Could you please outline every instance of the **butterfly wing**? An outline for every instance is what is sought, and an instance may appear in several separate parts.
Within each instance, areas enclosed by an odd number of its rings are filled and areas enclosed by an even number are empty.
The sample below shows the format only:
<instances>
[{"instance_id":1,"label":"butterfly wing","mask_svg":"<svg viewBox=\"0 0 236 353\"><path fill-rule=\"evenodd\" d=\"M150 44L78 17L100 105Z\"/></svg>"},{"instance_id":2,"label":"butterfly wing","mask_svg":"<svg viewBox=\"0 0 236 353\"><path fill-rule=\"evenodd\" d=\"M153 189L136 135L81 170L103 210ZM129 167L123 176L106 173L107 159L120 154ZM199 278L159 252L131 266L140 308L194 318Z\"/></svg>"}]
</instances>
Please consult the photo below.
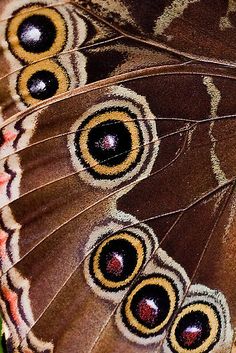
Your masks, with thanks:
<instances>
[{"instance_id":1,"label":"butterfly wing","mask_svg":"<svg viewBox=\"0 0 236 353\"><path fill-rule=\"evenodd\" d=\"M59 5L49 1L30 10L17 4L16 15L4 2L2 29L23 16L26 23L45 11L61 16L64 11L96 27L97 31L82 43L66 41L67 51L62 48L48 59L39 57L10 64L14 51L20 48L9 42L10 52L3 52L2 61L7 62L5 76L15 77L12 68L17 64L21 74L39 65L50 68L44 60L68 61L69 55L83 55L86 59L86 82L99 81L82 87L78 84L60 91L60 95L39 103L35 101L6 111L2 125L1 169L1 306L8 349L15 352L119 352L124 349L128 352L192 352L197 353L229 351L232 345L235 322L235 272L232 260L235 248L234 234L235 132L235 69L231 67L194 63L183 57L140 42L141 26L134 15L135 6L131 4L133 20L128 20L132 38L124 38L123 27L129 15L125 2L114 2L118 7L112 13L113 1L109 5L112 25L114 20L118 29L110 28L103 20L107 18L106 3L100 4L102 20L97 18L92 3L86 2ZM191 4L187 2L183 12L173 20L179 26ZM142 33L159 43L149 32L142 29ZM195 46L190 45L189 53L193 57ZM90 11L80 8L89 5ZM117 9L120 13L118 24Z\"/></svg>"},{"instance_id":2,"label":"butterfly wing","mask_svg":"<svg viewBox=\"0 0 236 353\"><path fill-rule=\"evenodd\" d=\"M141 262L134 259L134 273L142 271L138 278L169 272L170 283L174 282L181 295L177 304L177 309L190 289L195 291L194 280L199 273L204 256L211 243L215 228L221 213L231 195L234 182L234 121L232 117L235 107L225 103L223 92L217 106L221 117L213 116L214 101L209 88L232 90L236 81L224 77L202 76L201 65L198 73L190 75L183 72L153 75L127 79L121 83L67 96L57 102L46 105L33 114L36 120L31 143L42 140L38 146L46 157L54 151L50 144L53 134L62 135L62 144L56 146L56 151L67 158L56 157L45 174L45 163L34 164L34 176L26 172L28 189L2 209L2 216L7 220L14 218L16 232L9 235L10 249L6 247L7 261L2 261L4 274L2 278L3 298L8 304L4 309L4 318L12 329L11 344L27 349L63 351L74 351L78 345L86 351L103 342L103 333L100 337L100 330L110 322L119 333L118 351L121 344L134 345L136 336L129 341L129 331L120 316L122 303L128 300L129 281L123 288L103 289L101 269L95 267L91 273L91 262L104 241L109 245L110 238L125 229L130 236L126 242L140 251ZM112 149L116 154L104 154L114 141L97 139L93 132L100 126L102 139L105 131L111 139L113 128L119 121L113 119L120 119L120 138L125 139L127 126L130 138L129 146L130 154ZM198 93L199 107L204 107L201 113L189 98L188 105L178 103L178 111L173 101L184 102L186 89L193 86ZM17 292L16 288L20 289L23 298L16 306L10 305ZM156 335L151 335L154 351L160 342L158 330ZM132 233L137 231L135 239L140 239L144 246L132 242ZM232 340L232 327L228 325L229 337L225 344L230 345ZM99 149L103 151L101 165L94 161L93 152L99 162ZM180 76L184 84L181 90L176 89ZM137 347L147 346L145 339L137 342ZM50 180L39 179L35 175L50 176ZM59 128L57 117L61 117L60 131L55 131L54 127ZM114 272L115 260L111 259L109 265ZM20 327L19 332L14 325L14 315ZM170 93L173 103L171 112L168 98ZM220 231L217 238L220 243L224 237ZM32 170L33 156L27 162ZM24 180L24 159L21 159L23 174ZM31 312L26 324L23 318ZM227 154L224 153L227 135ZM28 155L35 150L28 147ZM165 331L160 337L165 342ZM203 213L205 224L200 223ZM30 204L31 213L26 211ZM174 310L168 321L174 317ZM114 349L112 343L107 349ZM143 208L143 203L151 206ZM224 304L226 314L228 305ZM178 186L172 180L178 180ZM231 168L224 168L224 163ZM96 270L100 273L98 280Z\"/></svg>"}]
</instances>

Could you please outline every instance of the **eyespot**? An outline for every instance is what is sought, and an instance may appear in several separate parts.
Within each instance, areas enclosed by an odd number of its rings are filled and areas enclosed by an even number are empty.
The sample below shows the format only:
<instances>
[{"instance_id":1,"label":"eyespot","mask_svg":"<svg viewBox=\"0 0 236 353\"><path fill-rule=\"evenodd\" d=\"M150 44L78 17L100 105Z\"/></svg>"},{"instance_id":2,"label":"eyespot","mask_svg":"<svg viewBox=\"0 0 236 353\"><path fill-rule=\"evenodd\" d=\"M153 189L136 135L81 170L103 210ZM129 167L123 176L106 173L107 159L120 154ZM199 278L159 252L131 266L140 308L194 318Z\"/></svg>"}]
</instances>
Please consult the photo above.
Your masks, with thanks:
<instances>
[{"instance_id":1,"label":"eyespot","mask_svg":"<svg viewBox=\"0 0 236 353\"><path fill-rule=\"evenodd\" d=\"M129 330L133 333L141 337L148 338L161 333L169 321L176 307L178 296L175 287L168 277L162 276L150 275L140 281L130 293L122 305L121 312L123 321Z\"/></svg>"},{"instance_id":2,"label":"eyespot","mask_svg":"<svg viewBox=\"0 0 236 353\"><path fill-rule=\"evenodd\" d=\"M55 55L62 51L67 42L67 24L61 13L54 8L48 8L37 5L22 7L9 22L7 27L6 36L10 49L14 56L15 56L21 60L28 63L42 59L46 57Z\"/></svg>"},{"instance_id":3,"label":"eyespot","mask_svg":"<svg viewBox=\"0 0 236 353\"><path fill-rule=\"evenodd\" d=\"M65 69L60 64L55 61L51 60L45 60L45 61L36 63L29 66L22 70L18 78L17 85L17 92L21 97L24 103L29 106L37 103L42 100L49 98L55 95L60 93L65 92L69 89L70 83L68 75Z\"/></svg>"},{"instance_id":4,"label":"eyespot","mask_svg":"<svg viewBox=\"0 0 236 353\"><path fill-rule=\"evenodd\" d=\"M73 164L77 170L84 170L83 177L85 181L97 186L105 188L113 187L126 180L138 175L139 172L145 169L149 171L157 152L159 143L156 134L154 117L148 108L146 103L143 98L126 89L119 88L123 95L126 96L126 100L118 98L96 105L85 113L70 129L76 134L69 136L69 147L71 152ZM129 97L141 98L134 103ZM155 143L150 143L155 138ZM144 103L143 107L140 103Z\"/></svg>"},{"instance_id":5,"label":"eyespot","mask_svg":"<svg viewBox=\"0 0 236 353\"><path fill-rule=\"evenodd\" d=\"M163 342L169 325L180 304L189 282L188 277L183 268L170 257L159 247L150 261L146 264L141 275L121 303L117 310L115 317L115 323L122 334L129 340L141 345L157 344Z\"/></svg>"},{"instance_id":6,"label":"eyespot","mask_svg":"<svg viewBox=\"0 0 236 353\"><path fill-rule=\"evenodd\" d=\"M213 347L217 342L219 338L220 327L220 323L219 316L216 309L208 304L199 302L200 303L195 303L185 307L182 309L175 320L170 333L171 341L170 341L173 351L173 352L184 353L187 351L197 353L203 353L210 352Z\"/></svg>"},{"instance_id":7,"label":"eyespot","mask_svg":"<svg viewBox=\"0 0 236 353\"><path fill-rule=\"evenodd\" d=\"M107 110L108 109L101 110L97 113L88 117L76 132L74 141L77 158L80 158L83 165L88 168L91 167L91 172L95 178L100 178L111 179L115 177L124 175L127 172L140 160L140 156L143 150L143 139L141 131L138 124L135 120L133 114L128 109L114 106Z\"/></svg>"},{"instance_id":8,"label":"eyespot","mask_svg":"<svg viewBox=\"0 0 236 353\"><path fill-rule=\"evenodd\" d=\"M114 31L86 12L78 8L76 4L67 2L65 3L57 3L53 6L51 0L32 0L29 5L26 0L12 0L8 5L3 5L4 11L3 16L10 19L0 28L0 37L6 39L2 41L2 48L11 50L4 50L3 54L5 55L12 70L15 70L20 61L22 65L31 63L54 56L62 52L68 52L83 45L91 45L107 39L113 38L117 35Z\"/></svg>"},{"instance_id":9,"label":"eyespot","mask_svg":"<svg viewBox=\"0 0 236 353\"><path fill-rule=\"evenodd\" d=\"M20 98L17 102L20 110L19 102L23 102L27 107L38 103L43 100L67 91L86 83L87 76L85 68L86 64L86 60L82 53L75 53L71 54L68 54L59 59L46 59L30 65L21 70L16 79L17 82L14 90L15 80L15 76L11 77L12 96L16 97L16 93ZM76 70L74 70L74 65L76 65Z\"/></svg>"},{"instance_id":10,"label":"eyespot","mask_svg":"<svg viewBox=\"0 0 236 353\"><path fill-rule=\"evenodd\" d=\"M105 227L96 228L95 233L92 233L89 240L87 250L92 252L85 261L84 272L87 282L96 294L106 299L118 302L139 272L156 246L157 240L148 227L140 225L137 227L129 227L122 230L118 230L122 226L113 222ZM94 250L88 250L92 248Z\"/></svg>"},{"instance_id":11,"label":"eyespot","mask_svg":"<svg viewBox=\"0 0 236 353\"><path fill-rule=\"evenodd\" d=\"M117 289L123 289L131 282L140 270L146 259L146 249L145 242L139 237L131 232L120 232L104 240L93 252L90 258L90 272L97 284L106 290L113 291L117 291Z\"/></svg>"},{"instance_id":12,"label":"eyespot","mask_svg":"<svg viewBox=\"0 0 236 353\"><path fill-rule=\"evenodd\" d=\"M166 352L180 353L184 353L188 352L193 353L209 353L213 351L225 352L230 350L233 338L233 332L230 321L230 316L228 306L224 296L220 291L213 290L201 285L194 285L190 287L188 295L185 300L183 305L176 316L171 326L165 345L164 345Z\"/></svg>"}]
</instances>

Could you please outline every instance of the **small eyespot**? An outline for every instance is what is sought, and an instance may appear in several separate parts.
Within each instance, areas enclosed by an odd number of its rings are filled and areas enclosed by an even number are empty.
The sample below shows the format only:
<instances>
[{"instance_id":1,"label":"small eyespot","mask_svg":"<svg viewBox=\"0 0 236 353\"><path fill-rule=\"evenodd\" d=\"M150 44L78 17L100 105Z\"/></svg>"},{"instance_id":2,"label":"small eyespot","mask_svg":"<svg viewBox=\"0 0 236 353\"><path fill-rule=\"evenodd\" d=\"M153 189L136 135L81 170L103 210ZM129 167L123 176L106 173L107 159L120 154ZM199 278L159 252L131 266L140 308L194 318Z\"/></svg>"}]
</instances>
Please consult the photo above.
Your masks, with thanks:
<instances>
[{"instance_id":1,"label":"small eyespot","mask_svg":"<svg viewBox=\"0 0 236 353\"><path fill-rule=\"evenodd\" d=\"M95 283L105 290L108 291L116 291L125 288L135 277L145 262L146 258L146 248L144 240L131 232L120 232L104 240L92 253L89 266L91 275Z\"/></svg>"},{"instance_id":2,"label":"small eyespot","mask_svg":"<svg viewBox=\"0 0 236 353\"><path fill-rule=\"evenodd\" d=\"M33 6L21 8L9 21L6 33L6 37L9 44L10 49L14 56L15 56L24 62L29 63L45 58L47 56L52 56L61 52L66 44L67 38L67 27L66 22L61 14L56 9L43 7L39 5L35 5Z\"/></svg>"},{"instance_id":3,"label":"small eyespot","mask_svg":"<svg viewBox=\"0 0 236 353\"><path fill-rule=\"evenodd\" d=\"M70 80L68 75L66 71L63 66L58 63L57 61L48 59L28 66L22 70L18 77L16 90L18 94L26 105L30 106L55 95L65 92L69 89L70 84Z\"/></svg>"},{"instance_id":4,"label":"small eyespot","mask_svg":"<svg viewBox=\"0 0 236 353\"><path fill-rule=\"evenodd\" d=\"M228 305L225 297L220 291L211 289L202 285L198 284L190 286L188 293L183 304L172 323L166 340L164 344L164 351L168 353L198 353L223 352L227 352L231 349L233 338L233 332Z\"/></svg>"},{"instance_id":5,"label":"small eyespot","mask_svg":"<svg viewBox=\"0 0 236 353\"><path fill-rule=\"evenodd\" d=\"M220 330L220 324L219 315L214 307L205 303L197 302L194 303L182 308L175 320L170 332L169 343L171 347L173 352L178 353L186 353L186 351L190 352L199 353L205 353L210 352L213 347L217 342L219 338Z\"/></svg>"},{"instance_id":6,"label":"small eyespot","mask_svg":"<svg viewBox=\"0 0 236 353\"><path fill-rule=\"evenodd\" d=\"M140 223L138 226L132 226L127 228L123 228L122 224L118 221L114 219L106 224L95 228L93 232L91 233L86 247L85 254L89 254L84 263L84 273L87 283L96 294L104 299L110 300L114 302L119 302L127 291L130 285L141 270L149 257L150 257L157 245L158 240L150 228Z\"/></svg>"},{"instance_id":7,"label":"small eyespot","mask_svg":"<svg viewBox=\"0 0 236 353\"><path fill-rule=\"evenodd\" d=\"M81 116L71 129L72 134L68 137L68 144L71 154L73 164L77 171L83 171L79 176L85 180L85 182L105 189L116 186L141 174L149 174L158 151L159 141L156 134L155 118L151 112L144 97L138 95L133 92L122 87L112 87L114 99L109 99L103 103L95 105ZM116 90L120 94L116 96Z\"/></svg>"},{"instance_id":8,"label":"small eyespot","mask_svg":"<svg viewBox=\"0 0 236 353\"><path fill-rule=\"evenodd\" d=\"M140 337L147 338L161 334L172 316L177 304L178 298L176 290L172 282L168 277L162 276L151 275L144 278L143 277L129 294L123 303L121 309L121 313L122 319L127 328L134 334L138 335Z\"/></svg>"}]
</instances>

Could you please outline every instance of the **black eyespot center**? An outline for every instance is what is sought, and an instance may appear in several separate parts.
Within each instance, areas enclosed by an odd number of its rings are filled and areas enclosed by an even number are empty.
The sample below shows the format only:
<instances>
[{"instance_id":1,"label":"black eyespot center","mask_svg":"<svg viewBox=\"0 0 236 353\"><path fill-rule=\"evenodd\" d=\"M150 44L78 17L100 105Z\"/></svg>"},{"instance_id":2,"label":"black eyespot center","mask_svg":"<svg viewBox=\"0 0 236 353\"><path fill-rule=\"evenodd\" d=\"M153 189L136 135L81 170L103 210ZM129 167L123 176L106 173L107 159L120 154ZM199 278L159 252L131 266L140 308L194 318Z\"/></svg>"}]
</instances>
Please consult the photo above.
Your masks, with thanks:
<instances>
[{"instance_id":1,"label":"black eyespot center","mask_svg":"<svg viewBox=\"0 0 236 353\"><path fill-rule=\"evenodd\" d=\"M53 96L57 91L59 87L58 79L56 78L55 74L50 71L46 70L42 70L34 73L29 79L27 83L27 87L32 97L36 99L41 100L47 99Z\"/></svg>"},{"instance_id":2,"label":"black eyespot center","mask_svg":"<svg viewBox=\"0 0 236 353\"><path fill-rule=\"evenodd\" d=\"M210 332L211 330L208 315L198 309L197 311L193 311L188 313L182 317L178 323L175 332L176 339L180 346L185 349L195 349L201 346L206 339L210 336Z\"/></svg>"},{"instance_id":3,"label":"black eyespot center","mask_svg":"<svg viewBox=\"0 0 236 353\"><path fill-rule=\"evenodd\" d=\"M128 240L124 239L115 239L117 240L112 240L104 246L101 253L99 257L99 264L101 271L106 279L116 282L122 281L131 275L135 268L137 263L137 259L138 255L136 250L132 244Z\"/></svg>"},{"instance_id":4,"label":"black eyespot center","mask_svg":"<svg viewBox=\"0 0 236 353\"><path fill-rule=\"evenodd\" d=\"M89 150L94 159L98 161L101 165L112 166L118 165L124 161L127 157L132 147L132 138L130 133L128 129L123 122L115 120L110 120L99 124L90 130L88 138L88 144Z\"/></svg>"},{"instance_id":5,"label":"black eyespot center","mask_svg":"<svg viewBox=\"0 0 236 353\"><path fill-rule=\"evenodd\" d=\"M22 21L17 31L17 35L20 43L24 50L31 53L41 53L46 51L50 49L54 42L57 34L56 28L52 20L48 17L44 15L33 14Z\"/></svg>"},{"instance_id":6,"label":"black eyespot center","mask_svg":"<svg viewBox=\"0 0 236 353\"><path fill-rule=\"evenodd\" d=\"M143 143L143 134L137 120L137 116L126 107L115 107L104 108L86 118L76 131L74 139L75 152L76 156L83 166L88 169L89 173L96 179L102 180L101 179L113 180L123 176L133 169L134 169L140 160L144 150ZM94 119L98 119L104 114L109 114L111 115L110 119L105 119L105 121L94 125L89 131L88 127ZM113 111L116 114L126 114L128 123L117 118L112 118ZM88 138L81 143L81 137L87 129L88 133ZM137 137L134 139L133 132L134 130ZM84 146L86 142L86 153ZM90 161L92 157L93 162ZM88 154L90 160L88 160Z\"/></svg>"},{"instance_id":7,"label":"black eyespot center","mask_svg":"<svg viewBox=\"0 0 236 353\"><path fill-rule=\"evenodd\" d=\"M166 318L170 310L170 300L167 291L161 286L149 284L141 288L134 296L132 300L131 306L131 310L135 318L142 324L146 327L152 329L160 325Z\"/></svg>"}]
</instances>

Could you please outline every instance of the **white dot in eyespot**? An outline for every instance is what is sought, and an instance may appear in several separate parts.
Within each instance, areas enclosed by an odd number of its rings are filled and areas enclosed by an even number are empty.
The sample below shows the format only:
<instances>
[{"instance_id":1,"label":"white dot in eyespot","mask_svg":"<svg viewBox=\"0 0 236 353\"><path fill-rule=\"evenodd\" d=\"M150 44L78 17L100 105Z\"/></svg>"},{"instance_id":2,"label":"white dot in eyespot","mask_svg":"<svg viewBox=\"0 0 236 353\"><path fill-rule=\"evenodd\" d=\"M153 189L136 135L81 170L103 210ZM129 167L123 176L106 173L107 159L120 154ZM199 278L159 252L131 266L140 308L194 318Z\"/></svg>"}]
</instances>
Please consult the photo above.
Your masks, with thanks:
<instances>
[{"instance_id":1,"label":"white dot in eyespot","mask_svg":"<svg viewBox=\"0 0 236 353\"><path fill-rule=\"evenodd\" d=\"M39 29L34 27L35 28L29 28L22 36L23 38L22 39L27 42L35 42L40 40L41 38L42 33L41 32Z\"/></svg>"},{"instance_id":2,"label":"white dot in eyespot","mask_svg":"<svg viewBox=\"0 0 236 353\"><path fill-rule=\"evenodd\" d=\"M35 93L45 91L47 87L46 86L45 82L44 82L41 80L37 80L35 84L33 84L35 85L31 87L31 93Z\"/></svg>"},{"instance_id":3,"label":"white dot in eyespot","mask_svg":"<svg viewBox=\"0 0 236 353\"><path fill-rule=\"evenodd\" d=\"M117 136L109 134L100 139L99 141L95 143L95 146L98 147L102 148L104 150L115 150L117 146L118 142Z\"/></svg>"},{"instance_id":4,"label":"white dot in eyespot","mask_svg":"<svg viewBox=\"0 0 236 353\"><path fill-rule=\"evenodd\" d=\"M186 331L188 333L199 333L201 331L199 327L195 326L191 326L187 328Z\"/></svg>"},{"instance_id":5,"label":"white dot in eyespot","mask_svg":"<svg viewBox=\"0 0 236 353\"><path fill-rule=\"evenodd\" d=\"M156 311L160 311L159 310L154 300L152 299L146 299L146 303L153 309Z\"/></svg>"}]
</instances>

